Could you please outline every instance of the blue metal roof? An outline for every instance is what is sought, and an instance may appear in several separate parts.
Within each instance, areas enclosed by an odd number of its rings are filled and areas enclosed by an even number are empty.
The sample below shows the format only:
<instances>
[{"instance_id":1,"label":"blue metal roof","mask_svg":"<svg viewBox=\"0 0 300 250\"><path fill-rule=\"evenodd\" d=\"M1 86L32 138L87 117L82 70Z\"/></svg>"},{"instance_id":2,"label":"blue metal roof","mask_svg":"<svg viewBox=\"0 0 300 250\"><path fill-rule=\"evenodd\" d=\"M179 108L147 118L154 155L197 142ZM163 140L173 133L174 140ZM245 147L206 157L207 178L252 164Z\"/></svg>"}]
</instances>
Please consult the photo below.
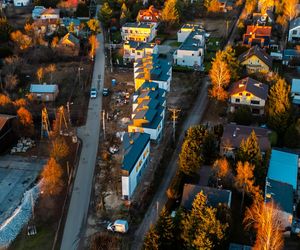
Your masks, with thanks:
<instances>
[{"instance_id":1,"label":"blue metal roof","mask_svg":"<svg viewBox=\"0 0 300 250\"><path fill-rule=\"evenodd\" d=\"M150 135L146 133L125 133L123 137L123 146L125 150L125 152L121 169L129 172L129 174L130 174L139 158L145 149L150 140Z\"/></svg>"},{"instance_id":2,"label":"blue metal roof","mask_svg":"<svg viewBox=\"0 0 300 250\"><path fill-rule=\"evenodd\" d=\"M288 213L293 213L293 202L294 198L293 187L292 185L267 178L266 179L265 198L265 202L269 202L273 200L282 210Z\"/></svg>"},{"instance_id":3,"label":"blue metal roof","mask_svg":"<svg viewBox=\"0 0 300 250\"><path fill-rule=\"evenodd\" d=\"M33 93L55 93L57 91L58 87L56 84L48 84L50 85L44 84L31 84L30 87L30 92Z\"/></svg>"},{"instance_id":4,"label":"blue metal roof","mask_svg":"<svg viewBox=\"0 0 300 250\"><path fill-rule=\"evenodd\" d=\"M293 79L292 82L291 93L300 93L300 79Z\"/></svg>"},{"instance_id":5,"label":"blue metal roof","mask_svg":"<svg viewBox=\"0 0 300 250\"><path fill-rule=\"evenodd\" d=\"M289 184L291 184L296 191L297 186L298 164L298 155L296 154L281 151L272 149L271 156L267 177L274 180Z\"/></svg>"},{"instance_id":6,"label":"blue metal roof","mask_svg":"<svg viewBox=\"0 0 300 250\"><path fill-rule=\"evenodd\" d=\"M79 26L81 22L78 18L74 18L64 17L62 20L64 25L67 27L72 23L76 26Z\"/></svg>"}]
</instances>

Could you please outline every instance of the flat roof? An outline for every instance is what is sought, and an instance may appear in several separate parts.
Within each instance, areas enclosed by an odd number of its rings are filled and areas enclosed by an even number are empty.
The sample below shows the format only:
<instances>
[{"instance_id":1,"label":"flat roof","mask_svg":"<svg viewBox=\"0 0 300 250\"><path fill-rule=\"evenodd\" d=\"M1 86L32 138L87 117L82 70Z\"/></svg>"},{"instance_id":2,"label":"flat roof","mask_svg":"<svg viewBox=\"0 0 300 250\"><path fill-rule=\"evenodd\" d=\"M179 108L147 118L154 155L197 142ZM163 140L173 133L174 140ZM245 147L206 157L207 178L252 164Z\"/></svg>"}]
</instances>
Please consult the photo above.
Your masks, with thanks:
<instances>
[{"instance_id":1,"label":"flat roof","mask_svg":"<svg viewBox=\"0 0 300 250\"><path fill-rule=\"evenodd\" d=\"M56 84L31 84L30 87L30 92L33 93L53 93L57 91L58 87Z\"/></svg>"},{"instance_id":2,"label":"flat roof","mask_svg":"<svg viewBox=\"0 0 300 250\"><path fill-rule=\"evenodd\" d=\"M298 158L299 158L297 154L290 153L278 150L272 149L271 154L268 171L267 177L274 180L289 184L291 184L295 190L297 189L297 185L298 165Z\"/></svg>"},{"instance_id":3,"label":"flat roof","mask_svg":"<svg viewBox=\"0 0 300 250\"><path fill-rule=\"evenodd\" d=\"M300 79L293 79L292 82L291 92L294 93L300 93Z\"/></svg>"},{"instance_id":4,"label":"flat roof","mask_svg":"<svg viewBox=\"0 0 300 250\"><path fill-rule=\"evenodd\" d=\"M205 30L200 28L201 27L193 27L196 29L189 34L185 40L180 46L178 49L179 50L187 50L196 51L200 48L204 48L205 34Z\"/></svg>"}]
</instances>

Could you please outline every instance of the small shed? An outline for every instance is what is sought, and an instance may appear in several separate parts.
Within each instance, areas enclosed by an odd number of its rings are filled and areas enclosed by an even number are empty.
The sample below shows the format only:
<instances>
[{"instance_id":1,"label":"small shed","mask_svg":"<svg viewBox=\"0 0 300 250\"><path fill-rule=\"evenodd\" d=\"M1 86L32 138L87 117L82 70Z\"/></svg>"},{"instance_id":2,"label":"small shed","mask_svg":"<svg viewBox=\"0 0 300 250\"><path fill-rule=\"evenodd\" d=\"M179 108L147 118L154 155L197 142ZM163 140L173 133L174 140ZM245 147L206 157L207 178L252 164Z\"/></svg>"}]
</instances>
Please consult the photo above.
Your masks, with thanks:
<instances>
[{"instance_id":1,"label":"small shed","mask_svg":"<svg viewBox=\"0 0 300 250\"><path fill-rule=\"evenodd\" d=\"M56 98L59 92L57 84L31 84L30 87L30 92L33 96L33 99L46 102L55 101Z\"/></svg>"}]
</instances>

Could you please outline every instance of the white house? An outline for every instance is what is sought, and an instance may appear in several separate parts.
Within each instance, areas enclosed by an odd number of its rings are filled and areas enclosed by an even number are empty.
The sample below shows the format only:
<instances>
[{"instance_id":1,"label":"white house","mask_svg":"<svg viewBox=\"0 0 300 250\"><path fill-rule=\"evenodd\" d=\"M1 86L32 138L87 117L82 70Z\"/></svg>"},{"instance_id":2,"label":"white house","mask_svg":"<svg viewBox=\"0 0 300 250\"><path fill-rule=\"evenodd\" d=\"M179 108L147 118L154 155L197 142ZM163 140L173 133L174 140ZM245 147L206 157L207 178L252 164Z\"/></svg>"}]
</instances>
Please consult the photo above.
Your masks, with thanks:
<instances>
[{"instance_id":1,"label":"white house","mask_svg":"<svg viewBox=\"0 0 300 250\"><path fill-rule=\"evenodd\" d=\"M121 176L122 184L122 198L126 200L130 200L137 186L144 171L147 166L149 161L150 149L150 136L145 133L125 133L123 137L123 148L124 152L122 166L121 165L122 178Z\"/></svg>"},{"instance_id":2,"label":"white house","mask_svg":"<svg viewBox=\"0 0 300 250\"><path fill-rule=\"evenodd\" d=\"M60 9L57 9L50 8L46 9L41 12L40 19L53 19L60 20Z\"/></svg>"},{"instance_id":3,"label":"white house","mask_svg":"<svg viewBox=\"0 0 300 250\"><path fill-rule=\"evenodd\" d=\"M295 19L290 22L289 26L288 37L288 41L291 42L295 42L300 40L300 17L299 17Z\"/></svg>"},{"instance_id":4,"label":"white house","mask_svg":"<svg viewBox=\"0 0 300 250\"><path fill-rule=\"evenodd\" d=\"M180 46L175 52L173 56L175 65L201 68L203 63L204 58L205 42L205 31L198 25L189 24L185 24L177 33L178 38L178 42L182 43Z\"/></svg>"},{"instance_id":5,"label":"white house","mask_svg":"<svg viewBox=\"0 0 300 250\"><path fill-rule=\"evenodd\" d=\"M23 6L27 6L30 2L31 4L31 0L15 0L13 1L14 5L15 6L19 6L17 7Z\"/></svg>"},{"instance_id":6,"label":"white house","mask_svg":"<svg viewBox=\"0 0 300 250\"><path fill-rule=\"evenodd\" d=\"M157 54L158 50L158 48L156 44L154 43L148 43L132 41L125 41L123 45L123 51L124 49L123 58L124 62L131 62L145 57L150 56L153 54Z\"/></svg>"},{"instance_id":7,"label":"white house","mask_svg":"<svg viewBox=\"0 0 300 250\"><path fill-rule=\"evenodd\" d=\"M155 23L136 22L132 23L125 23L122 27L121 33L123 41L128 41L147 42L151 42L155 37L157 33L157 27L158 25L159 24Z\"/></svg>"},{"instance_id":8,"label":"white house","mask_svg":"<svg viewBox=\"0 0 300 250\"><path fill-rule=\"evenodd\" d=\"M300 105L300 79L293 79L292 82L291 93L292 99L292 103L298 105Z\"/></svg>"}]
</instances>

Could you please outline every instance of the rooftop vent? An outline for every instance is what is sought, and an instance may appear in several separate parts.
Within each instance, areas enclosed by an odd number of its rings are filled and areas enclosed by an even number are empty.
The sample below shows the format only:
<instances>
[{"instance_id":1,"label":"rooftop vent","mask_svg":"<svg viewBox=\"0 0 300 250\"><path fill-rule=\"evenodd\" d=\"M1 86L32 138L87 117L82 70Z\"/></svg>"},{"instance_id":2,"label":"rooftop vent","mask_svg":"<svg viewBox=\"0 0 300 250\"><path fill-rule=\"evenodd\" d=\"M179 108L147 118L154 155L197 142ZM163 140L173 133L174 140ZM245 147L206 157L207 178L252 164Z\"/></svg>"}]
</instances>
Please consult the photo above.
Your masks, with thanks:
<instances>
[{"instance_id":1,"label":"rooftop vent","mask_svg":"<svg viewBox=\"0 0 300 250\"><path fill-rule=\"evenodd\" d=\"M134 144L134 140L130 140L129 142L131 145Z\"/></svg>"}]
</instances>

